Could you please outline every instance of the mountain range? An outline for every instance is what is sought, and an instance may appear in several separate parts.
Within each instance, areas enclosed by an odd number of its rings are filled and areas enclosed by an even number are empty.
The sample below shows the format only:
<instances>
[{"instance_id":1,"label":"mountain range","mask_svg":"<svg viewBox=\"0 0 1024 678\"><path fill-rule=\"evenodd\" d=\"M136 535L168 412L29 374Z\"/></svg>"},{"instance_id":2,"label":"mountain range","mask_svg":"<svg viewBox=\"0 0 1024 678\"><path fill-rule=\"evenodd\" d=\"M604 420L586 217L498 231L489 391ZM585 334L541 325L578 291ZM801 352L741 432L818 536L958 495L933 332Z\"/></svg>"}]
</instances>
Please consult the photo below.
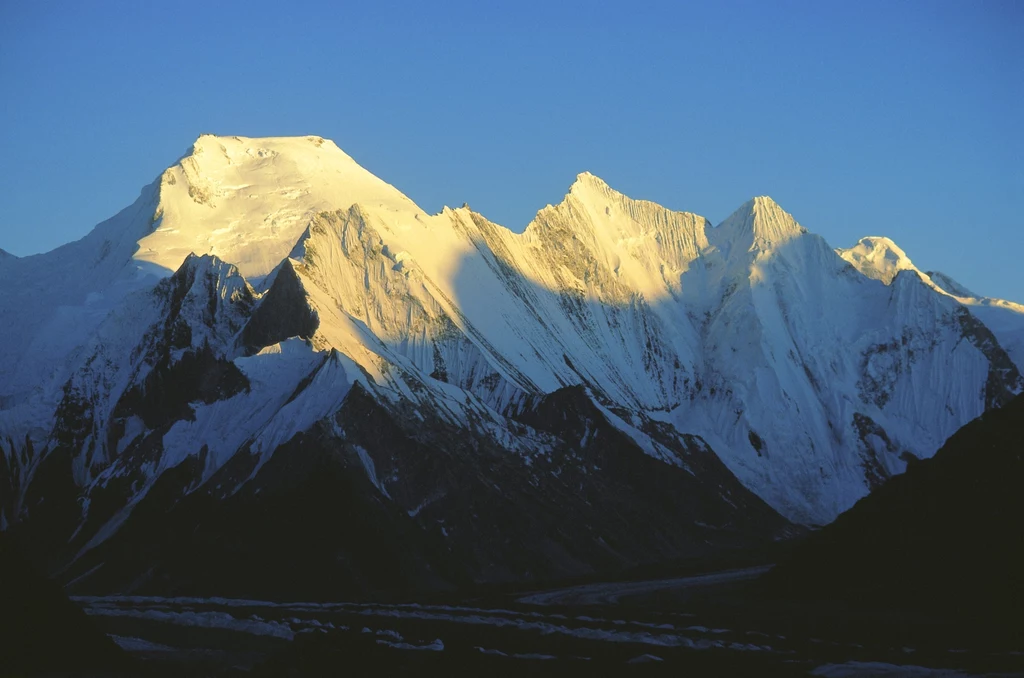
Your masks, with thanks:
<instances>
[{"instance_id":1,"label":"mountain range","mask_svg":"<svg viewBox=\"0 0 1024 678\"><path fill-rule=\"evenodd\" d=\"M247 139L204 135L128 207L77 241L42 255L0 258L0 529L11 529L74 590L232 595L352 595L369 592L443 590L472 584L571 577L780 540L832 519L918 458L930 457L957 428L1024 390L1024 306L976 295L942 273L921 271L890 239L868 236L849 249L835 249L766 197L753 198L721 223L626 197L589 173L579 175L560 204L543 208L521 234L512 232L465 207L429 214L321 137Z\"/></svg>"}]
</instances>

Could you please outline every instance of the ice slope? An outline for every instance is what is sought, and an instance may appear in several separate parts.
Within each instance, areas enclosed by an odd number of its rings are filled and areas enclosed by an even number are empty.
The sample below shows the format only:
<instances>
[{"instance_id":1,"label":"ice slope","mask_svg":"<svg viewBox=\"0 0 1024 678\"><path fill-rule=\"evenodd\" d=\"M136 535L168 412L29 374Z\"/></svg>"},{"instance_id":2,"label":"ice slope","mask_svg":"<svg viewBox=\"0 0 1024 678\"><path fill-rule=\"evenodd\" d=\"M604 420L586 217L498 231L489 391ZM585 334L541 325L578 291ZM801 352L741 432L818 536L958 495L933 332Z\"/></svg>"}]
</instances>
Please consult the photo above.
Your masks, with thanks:
<instances>
[{"instance_id":1,"label":"ice slope","mask_svg":"<svg viewBox=\"0 0 1024 678\"><path fill-rule=\"evenodd\" d=\"M580 174L561 203L542 209L523 233L513 233L465 207L428 215L397 190L365 171L331 142L317 137L253 139L204 135L129 208L77 242L44 255L0 263L0 312L7 351L0 360L0 422L7 459L16 459L25 483L38 463L25 449L51 450L60 444L60 413L70 384L89 408L96 473L138 475L144 488L167 466L201 454L207 479L245 452L262 464L285 439L326 416L356 381L383 401L419 403L442 412L452 425L481 426L508 448L527 452L535 442L514 433L513 418L531 397L579 384L650 453L672 464L686 464L652 437L657 426L702 436L742 482L791 519L825 523L905 464L904 455L929 456L952 431L1023 386L1016 369L1000 362L1014 329L988 329L971 314L1009 308L952 296L919 272L889 240L865 239L853 250L835 251L766 196L752 199L716 228L702 217L625 197L591 174ZM112 414L134 386L144 407L147 374L154 369L195 371L207 361L232 378L187 404L192 415L155 425ZM264 318L261 342L246 343L246 332L265 305L263 316L309 318L294 326ZM151 294L188 279L184 320L169 288L155 305ZM163 462L141 460L158 439ZM188 345L173 338L187 325ZM74 438L80 450L90 433Z\"/></svg>"},{"instance_id":2,"label":"ice slope","mask_svg":"<svg viewBox=\"0 0 1024 678\"><path fill-rule=\"evenodd\" d=\"M739 477L787 514L815 522L841 512L883 478L904 468L903 452L926 457L971 413L983 411L986 401L978 396L988 379L990 359L962 336L956 302L935 294L915 280L898 274L891 288L852 272L820 237L807 232L773 203L761 198L749 203L715 229L710 238L726 259L715 275L721 293L701 295L721 302L709 315L705 337L706 361L714 366L713 387L695 408L674 410L672 419L678 427L695 418L702 423L691 428L705 437Z\"/></svg>"},{"instance_id":3,"label":"ice slope","mask_svg":"<svg viewBox=\"0 0 1024 678\"><path fill-rule=\"evenodd\" d=\"M110 312L131 292L154 284L173 270L131 260L138 242L149 230L158 199L158 185L154 183L144 188L135 203L95 228L80 240L40 255L4 258L0 266L0 330L5 349L0 354L0 405L13 405L38 395L40 384L54 378L59 381L70 353L83 343Z\"/></svg>"}]
</instances>

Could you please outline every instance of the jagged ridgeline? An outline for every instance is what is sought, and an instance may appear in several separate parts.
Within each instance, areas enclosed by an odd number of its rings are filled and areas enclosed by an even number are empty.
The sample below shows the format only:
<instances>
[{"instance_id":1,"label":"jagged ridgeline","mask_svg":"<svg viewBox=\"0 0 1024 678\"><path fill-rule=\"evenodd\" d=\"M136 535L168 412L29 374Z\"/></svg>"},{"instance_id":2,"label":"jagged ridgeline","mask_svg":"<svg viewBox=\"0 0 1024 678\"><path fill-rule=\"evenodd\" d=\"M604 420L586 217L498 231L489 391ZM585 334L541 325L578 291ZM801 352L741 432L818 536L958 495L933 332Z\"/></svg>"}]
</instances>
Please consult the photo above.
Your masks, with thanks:
<instances>
[{"instance_id":1,"label":"jagged ridgeline","mask_svg":"<svg viewBox=\"0 0 1024 678\"><path fill-rule=\"evenodd\" d=\"M0 257L0 321L6 348L0 359L0 520L78 590L277 595L443 590L476 583L551 579L620 569L770 542L799 530L793 523L827 523L914 458L928 457L960 426L1024 388L1024 307L974 295L944 274L921 272L890 240L868 237L849 250L835 250L768 198L754 198L716 227L702 217L630 199L587 172L579 176L560 205L546 207L518 234L466 208L429 214L320 137L255 139L203 136L127 208L78 241L33 258ZM252 561L261 563L259 574L240 575Z\"/></svg>"}]
</instances>

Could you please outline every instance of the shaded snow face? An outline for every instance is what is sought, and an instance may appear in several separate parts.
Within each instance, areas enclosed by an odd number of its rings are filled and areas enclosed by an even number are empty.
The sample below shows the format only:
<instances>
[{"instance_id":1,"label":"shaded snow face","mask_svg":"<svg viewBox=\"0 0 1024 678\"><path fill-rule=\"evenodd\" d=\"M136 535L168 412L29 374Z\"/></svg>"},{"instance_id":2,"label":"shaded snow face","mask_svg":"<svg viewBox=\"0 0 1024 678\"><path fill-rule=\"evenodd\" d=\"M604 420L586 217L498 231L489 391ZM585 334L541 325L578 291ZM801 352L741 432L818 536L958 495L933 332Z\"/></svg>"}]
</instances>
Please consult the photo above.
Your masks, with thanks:
<instances>
[{"instance_id":1,"label":"shaded snow face","mask_svg":"<svg viewBox=\"0 0 1024 678\"><path fill-rule=\"evenodd\" d=\"M0 485L11 499L0 518L21 516L36 464L59 448L72 456L73 481L83 487L119 487L125 498L122 519L165 471L193 459L200 469L189 493L230 467L233 480L216 491L227 495L252 478L286 441L335 415L356 382L387 406L484 433L503 450L528 457L545 448L515 420L534 399L567 387L581 387L609 423L658 461L685 470L691 438L715 453L741 482L787 517L803 522L826 523L891 474L903 471L905 453L927 457L958 427L1022 387L1014 360L1024 359L1024 312L1009 302L961 297L949 282L933 284L890 240L872 237L838 253L766 196L753 199L716 227L700 216L628 198L589 173L580 174L561 203L544 208L520 235L464 208L428 215L397 190L363 169L331 142L317 137L252 139L203 135L188 155L145 189L137 202L80 241L38 257L0 260L0 284L15 292L0 299L7 348L0 360L0 437L5 463ZM359 456L364 474L387 501L390 474ZM152 292L183 280L182 294L153 303ZM183 374L191 380L169 402L159 386L178 382Z\"/></svg>"}]
</instances>

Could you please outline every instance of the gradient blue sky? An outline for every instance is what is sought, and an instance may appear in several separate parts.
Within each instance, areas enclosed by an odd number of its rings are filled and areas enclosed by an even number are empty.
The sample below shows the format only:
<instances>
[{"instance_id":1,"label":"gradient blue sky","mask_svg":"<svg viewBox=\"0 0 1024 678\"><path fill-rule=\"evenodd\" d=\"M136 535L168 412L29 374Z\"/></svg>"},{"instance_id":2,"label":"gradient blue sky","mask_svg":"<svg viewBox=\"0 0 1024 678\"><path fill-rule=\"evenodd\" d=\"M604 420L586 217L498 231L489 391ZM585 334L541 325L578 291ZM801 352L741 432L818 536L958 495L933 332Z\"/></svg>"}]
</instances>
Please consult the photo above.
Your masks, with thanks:
<instances>
[{"instance_id":1,"label":"gradient blue sky","mask_svg":"<svg viewBox=\"0 0 1024 678\"><path fill-rule=\"evenodd\" d=\"M628 195L705 215L717 223L753 195L767 194L837 248L849 246L863 235L889 235L924 269L941 269L979 293L1024 301L1024 2L723 2L676 3L522 2L291 2L0 2L0 247L21 255L44 251L78 237L128 204L202 132L249 136L318 134L330 138L371 171L398 187L428 211L466 202L496 222L520 231L540 207L560 200L577 173L588 169Z\"/></svg>"}]
</instances>

